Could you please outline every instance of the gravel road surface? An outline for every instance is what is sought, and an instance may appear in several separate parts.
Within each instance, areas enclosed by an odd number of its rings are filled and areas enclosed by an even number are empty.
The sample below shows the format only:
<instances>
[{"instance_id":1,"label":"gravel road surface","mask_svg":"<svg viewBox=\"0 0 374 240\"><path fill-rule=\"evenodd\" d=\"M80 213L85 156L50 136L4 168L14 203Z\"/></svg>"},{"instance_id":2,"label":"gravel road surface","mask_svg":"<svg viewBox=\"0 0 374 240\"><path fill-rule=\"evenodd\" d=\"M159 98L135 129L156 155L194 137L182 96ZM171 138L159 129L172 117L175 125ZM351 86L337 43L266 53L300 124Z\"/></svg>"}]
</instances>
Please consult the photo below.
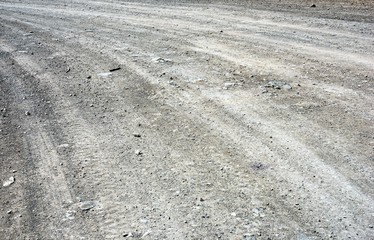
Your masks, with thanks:
<instances>
[{"instance_id":1,"label":"gravel road surface","mask_svg":"<svg viewBox=\"0 0 374 240\"><path fill-rule=\"evenodd\" d=\"M374 239L374 3L370 1L265 1L213 3L203 2L93 0L1 0L0 8L0 239L291 239Z\"/></svg>"}]
</instances>

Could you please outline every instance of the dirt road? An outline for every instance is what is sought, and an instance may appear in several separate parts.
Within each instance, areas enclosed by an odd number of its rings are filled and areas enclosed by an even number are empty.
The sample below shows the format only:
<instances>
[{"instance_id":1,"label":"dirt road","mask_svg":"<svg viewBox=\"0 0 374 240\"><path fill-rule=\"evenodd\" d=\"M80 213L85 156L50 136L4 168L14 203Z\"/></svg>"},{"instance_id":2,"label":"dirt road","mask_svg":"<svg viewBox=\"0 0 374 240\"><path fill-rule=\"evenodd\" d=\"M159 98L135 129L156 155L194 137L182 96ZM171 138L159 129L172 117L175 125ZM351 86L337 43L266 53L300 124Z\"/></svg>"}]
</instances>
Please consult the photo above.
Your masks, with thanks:
<instances>
[{"instance_id":1,"label":"dirt road","mask_svg":"<svg viewBox=\"0 0 374 240\"><path fill-rule=\"evenodd\" d=\"M310 1L301 4L264 1L245 5L231 4L101 1L14 1L0 1L0 239L335 239L374 239L374 128L374 24L373 3L361 1L346 1L341 4L318 3L313 8Z\"/></svg>"}]
</instances>

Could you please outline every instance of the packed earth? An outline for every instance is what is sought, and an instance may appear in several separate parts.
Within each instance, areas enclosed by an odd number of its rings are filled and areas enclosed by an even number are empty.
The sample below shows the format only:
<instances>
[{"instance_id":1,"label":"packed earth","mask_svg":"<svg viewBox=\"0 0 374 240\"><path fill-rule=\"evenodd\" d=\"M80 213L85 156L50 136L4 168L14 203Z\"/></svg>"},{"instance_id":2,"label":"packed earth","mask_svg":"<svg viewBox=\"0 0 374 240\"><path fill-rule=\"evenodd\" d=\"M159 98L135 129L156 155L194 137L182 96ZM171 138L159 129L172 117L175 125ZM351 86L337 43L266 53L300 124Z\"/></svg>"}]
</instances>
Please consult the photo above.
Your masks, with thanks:
<instances>
[{"instance_id":1,"label":"packed earth","mask_svg":"<svg viewBox=\"0 0 374 240\"><path fill-rule=\"evenodd\" d=\"M136 1L114 0L0 0L0 239L205 239L293 239L300 240L323 239L374 239L374 0L306 0L200 1L142 0Z\"/></svg>"}]
</instances>

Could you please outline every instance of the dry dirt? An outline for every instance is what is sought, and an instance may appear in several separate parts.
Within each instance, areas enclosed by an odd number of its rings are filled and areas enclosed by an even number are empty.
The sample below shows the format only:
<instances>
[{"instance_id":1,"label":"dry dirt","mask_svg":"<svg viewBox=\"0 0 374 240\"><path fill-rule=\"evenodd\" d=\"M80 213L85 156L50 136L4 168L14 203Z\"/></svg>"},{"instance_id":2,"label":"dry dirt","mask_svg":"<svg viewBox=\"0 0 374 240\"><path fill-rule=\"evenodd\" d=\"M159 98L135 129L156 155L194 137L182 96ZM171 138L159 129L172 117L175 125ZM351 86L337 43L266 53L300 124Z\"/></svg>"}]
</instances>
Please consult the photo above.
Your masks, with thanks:
<instances>
[{"instance_id":1,"label":"dry dirt","mask_svg":"<svg viewBox=\"0 0 374 240\"><path fill-rule=\"evenodd\" d=\"M114 0L91 1L81 0L44 1L38 0L1 0L0 8L0 239L283 239L374 239L374 150L374 4L370 1L307 1L197 2L126 1Z\"/></svg>"}]
</instances>

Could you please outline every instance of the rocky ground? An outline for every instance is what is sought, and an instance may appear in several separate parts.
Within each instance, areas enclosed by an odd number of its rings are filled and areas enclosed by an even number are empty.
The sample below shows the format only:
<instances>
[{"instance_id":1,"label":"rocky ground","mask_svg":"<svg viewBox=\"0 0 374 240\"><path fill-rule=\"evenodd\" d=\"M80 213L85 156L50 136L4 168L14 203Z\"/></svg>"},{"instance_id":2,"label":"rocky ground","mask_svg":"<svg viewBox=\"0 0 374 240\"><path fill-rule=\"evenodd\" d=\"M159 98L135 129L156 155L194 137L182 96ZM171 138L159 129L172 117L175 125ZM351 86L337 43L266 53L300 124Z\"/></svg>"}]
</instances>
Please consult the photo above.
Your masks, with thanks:
<instances>
[{"instance_id":1,"label":"rocky ground","mask_svg":"<svg viewBox=\"0 0 374 240\"><path fill-rule=\"evenodd\" d=\"M2 0L0 7L0 239L309 239L374 239L374 150L374 14L372 1L282 1L180 2L104 0L100 1L78 0L45 1L39 0Z\"/></svg>"}]
</instances>

